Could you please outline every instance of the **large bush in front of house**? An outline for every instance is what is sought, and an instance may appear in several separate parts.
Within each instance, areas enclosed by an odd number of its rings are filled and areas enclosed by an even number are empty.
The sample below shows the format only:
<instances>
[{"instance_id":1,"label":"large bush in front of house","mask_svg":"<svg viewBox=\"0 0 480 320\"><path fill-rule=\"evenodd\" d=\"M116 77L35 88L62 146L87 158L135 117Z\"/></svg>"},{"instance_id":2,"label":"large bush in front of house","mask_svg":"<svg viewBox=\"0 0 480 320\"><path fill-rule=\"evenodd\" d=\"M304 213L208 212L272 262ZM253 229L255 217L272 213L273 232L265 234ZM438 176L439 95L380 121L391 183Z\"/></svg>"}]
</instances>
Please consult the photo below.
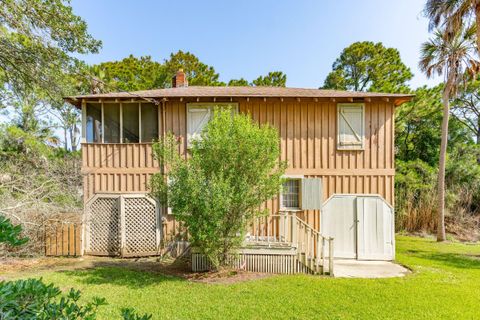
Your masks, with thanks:
<instances>
[{"instance_id":1,"label":"large bush in front of house","mask_svg":"<svg viewBox=\"0 0 480 320\"><path fill-rule=\"evenodd\" d=\"M188 159L178 154L178 140L171 134L167 135L165 140L154 145L154 151L161 163L165 164L168 177L159 173L152 178L151 185L153 193L163 205L170 207L176 219L182 222L188 228L190 244L206 255L216 267L225 265L228 256L241 246L248 225L253 218L267 213L259 207L263 202L277 195L280 189L286 164L280 161L280 153L279 136L277 130L269 124L260 125L252 120L249 115L237 114L232 115L232 110L224 109L215 112L213 118L206 126L199 137L189 142Z\"/></svg>"}]
</instances>

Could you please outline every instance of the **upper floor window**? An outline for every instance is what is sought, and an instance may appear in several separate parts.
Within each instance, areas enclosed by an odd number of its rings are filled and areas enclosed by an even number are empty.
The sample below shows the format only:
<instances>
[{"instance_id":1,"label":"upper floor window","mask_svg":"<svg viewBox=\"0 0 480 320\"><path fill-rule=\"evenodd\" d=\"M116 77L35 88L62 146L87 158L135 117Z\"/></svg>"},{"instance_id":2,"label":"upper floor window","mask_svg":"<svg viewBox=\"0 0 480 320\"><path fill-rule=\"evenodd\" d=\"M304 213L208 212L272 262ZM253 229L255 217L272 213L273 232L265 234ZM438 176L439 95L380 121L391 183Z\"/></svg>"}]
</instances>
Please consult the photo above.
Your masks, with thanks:
<instances>
[{"instance_id":1,"label":"upper floor window","mask_svg":"<svg viewBox=\"0 0 480 320\"><path fill-rule=\"evenodd\" d=\"M150 142L158 138L158 118L157 107L152 103L139 103L125 102L123 103L90 103L86 104L86 109L84 113L86 116L86 128L85 137L87 142L102 143L127 143Z\"/></svg>"},{"instance_id":2,"label":"upper floor window","mask_svg":"<svg viewBox=\"0 0 480 320\"><path fill-rule=\"evenodd\" d=\"M343 150L359 150L364 148L365 130L364 110L365 108L364 104L360 103L350 103L348 104L338 104L337 109L337 113L338 125L337 129L338 133L337 140L337 148Z\"/></svg>"},{"instance_id":3,"label":"upper floor window","mask_svg":"<svg viewBox=\"0 0 480 320\"><path fill-rule=\"evenodd\" d=\"M87 142L94 142L98 143L102 142L102 113L101 109L102 109L100 104L89 104L86 111L86 134L85 134Z\"/></svg>"},{"instance_id":4,"label":"upper floor window","mask_svg":"<svg viewBox=\"0 0 480 320\"><path fill-rule=\"evenodd\" d=\"M234 103L188 103L187 106L187 145L190 145L192 140L199 138L202 131L213 116L215 108L231 108L233 113L238 111L238 104Z\"/></svg>"}]
</instances>

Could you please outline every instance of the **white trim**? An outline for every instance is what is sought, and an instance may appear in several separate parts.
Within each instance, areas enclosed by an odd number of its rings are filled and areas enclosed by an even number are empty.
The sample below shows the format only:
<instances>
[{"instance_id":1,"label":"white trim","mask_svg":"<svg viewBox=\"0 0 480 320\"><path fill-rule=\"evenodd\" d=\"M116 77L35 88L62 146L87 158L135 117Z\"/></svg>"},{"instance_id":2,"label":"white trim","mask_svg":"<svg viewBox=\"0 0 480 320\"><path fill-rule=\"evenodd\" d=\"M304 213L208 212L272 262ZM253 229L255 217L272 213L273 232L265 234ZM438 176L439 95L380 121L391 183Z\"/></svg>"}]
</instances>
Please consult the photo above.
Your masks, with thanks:
<instances>
[{"instance_id":1,"label":"white trim","mask_svg":"<svg viewBox=\"0 0 480 320\"><path fill-rule=\"evenodd\" d=\"M81 143L86 143L87 141L86 136L87 138L87 132L86 134L87 128L87 104L85 100L83 100L82 103L82 128Z\"/></svg>"},{"instance_id":2,"label":"white trim","mask_svg":"<svg viewBox=\"0 0 480 320\"><path fill-rule=\"evenodd\" d=\"M337 150L345 150L359 150L361 151L365 149L365 126L366 128L365 119L365 103L337 103L337 110L336 114L337 120L336 136L337 142L336 140ZM362 122L362 128L361 139L361 143L357 144L345 145L340 145L340 110L345 107L360 107L362 111L361 116L362 114L361 124Z\"/></svg>"},{"instance_id":3,"label":"white trim","mask_svg":"<svg viewBox=\"0 0 480 320\"><path fill-rule=\"evenodd\" d=\"M187 110L188 112L188 107L196 107L194 106L201 107L216 107L229 106L233 107L234 110L238 112L239 103L235 102L194 102L192 103L187 103Z\"/></svg>"},{"instance_id":4,"label":"white trim","mask_svg":"<svg viewBox=\"0 0 480 320\"><path fill-rule=\"evenodd\" d=\"M188 149L190 146L189 131L190 133L190 113L195 112L189 109L197 108L200 109L205 109L209 111L209 117L208 121L210 121L213 114L215 108L232 108L235 113L239 113L239 104L236 102L197 102L193 103L186 103L186 133L185 135Z\"/></svg>"},{"instance_id":5,"label":"white trim","mask_svg":"<svg viewBox=\"0 0 480 320\"><path fill-rule=\"evenodd\" d=\"M120 102L119 107L119 116L120 134L120 143L123 143L123 104L124 103Z\"/></svg>"},{"instance_id":6,"label":"white trim","mask_svg":"<svg viewBox=\"0 0 480 320\"><path fill-rule=\"evenodd\" d=\"M138 135L139 139L139 143L142 143L142 104L143 103L139 102L138 107L138 111L139 113L138 118L139 130Z\"/></svg>"},{"instance_id":7,"label":"white trim","mask_svg":"<svg viewBox=\"0 0 480 320\"><path fill-rule=\"evenodd\" d=\"M104 125L104 103L102 100L101 105L101 143L105 143L104 138L105 134Z\"/></svg>"},{"instance_id":8,"label":"white trim","mask_svg":"<svg viewBox=\"0 0 480 320\"><path fill-rule=\"evenodd\" d=\"M284 207L283 204L283 194L282 190L280 191L279 200L280 201L279 205L280 211L284 211L297 212L303 211L301 207L302 199L302 185L301 180L305 178L304 177L303 175L290 175L286 174L281 177L287 180L298 180L300 181L299 186L299 200L298 198L299 203L299 207Z\"/></svg>"},{"instance_id":9,"label":"white trim","mask_svg":"<svg viewBox=\"0 0 480 320\"><path fill-rule=\"evenodd\" d=\"M372 197L378 197L382 199L387 205L387 206L393 210L395 208L389 204L388 201L379 194L373 194L351 193L334 193L322 204L322 208L333 198L339 196L353 196Z\"/></svg>"}]
</instances>

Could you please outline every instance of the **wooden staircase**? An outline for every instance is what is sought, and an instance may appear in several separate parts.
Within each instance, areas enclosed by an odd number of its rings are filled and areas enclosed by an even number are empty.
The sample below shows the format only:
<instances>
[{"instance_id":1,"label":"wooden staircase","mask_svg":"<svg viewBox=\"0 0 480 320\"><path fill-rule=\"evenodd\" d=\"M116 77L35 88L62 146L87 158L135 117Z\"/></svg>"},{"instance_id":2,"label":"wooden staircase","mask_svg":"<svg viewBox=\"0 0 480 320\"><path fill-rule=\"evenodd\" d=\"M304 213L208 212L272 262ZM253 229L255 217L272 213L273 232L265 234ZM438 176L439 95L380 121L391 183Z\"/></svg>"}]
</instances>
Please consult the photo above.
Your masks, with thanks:
<instances>
[{"instance_id":1,"label":"wooden staircase","mask_svg":"<svg viewBox=\"0 0 480 320\"><path fill-rule=\"evenodd\" d=\"M259 218L252 224L252 234L247 235L245 247L262 249L260 248L290 248L296 250L296 260L298 272L313 274L328 274L333 275L333 238L327 238L323 236L311 226L291 212L281 212L277 215L272 215L267 217ZM328 257L326 254L326 245L328 241Z\"/></svg>"}]
</instances>

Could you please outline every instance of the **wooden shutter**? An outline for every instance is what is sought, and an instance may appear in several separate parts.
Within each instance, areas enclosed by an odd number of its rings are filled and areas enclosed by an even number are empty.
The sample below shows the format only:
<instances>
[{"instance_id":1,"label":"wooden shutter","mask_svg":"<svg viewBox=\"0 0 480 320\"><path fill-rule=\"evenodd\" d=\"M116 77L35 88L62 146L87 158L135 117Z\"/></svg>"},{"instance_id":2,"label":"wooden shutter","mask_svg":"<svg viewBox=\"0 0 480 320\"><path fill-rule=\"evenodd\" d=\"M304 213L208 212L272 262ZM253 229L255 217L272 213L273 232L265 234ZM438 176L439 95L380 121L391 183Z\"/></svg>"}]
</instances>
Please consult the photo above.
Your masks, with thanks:
<instances>
[{"instance_id":1,"label":"wooden shutter","mask_svg":"<svg viewBox=\"0 0 480 320\"><path fill-rule=\"evenodd\" d=\"M338 149L362 149L364 140L364 104L338 104Z\"/></svg>"},{"instance_id":2,"label":"wooden shutter","mask_svg":"<svg viewBox=\"0 0 480 320\"><path fill-rule=\"evenodd\" d=\"M210 119L211 115L211 109L208 107L194 107L188 108L187 121L187 145L190 145L192 139L199 139L201 132L206 125Z\"/></svg>"},{"instance_id":3,"label":"wooden shutter","mask_svg":"<svg viewBox=\"0 0 480 320\"><path fill-rule=\"evenodd\" d=\"M301 206L303 210L314 210L321 209L323 192L322 189L322 182L320 178L303 178L301 186Z\"/></svg>"}]
</instances>

